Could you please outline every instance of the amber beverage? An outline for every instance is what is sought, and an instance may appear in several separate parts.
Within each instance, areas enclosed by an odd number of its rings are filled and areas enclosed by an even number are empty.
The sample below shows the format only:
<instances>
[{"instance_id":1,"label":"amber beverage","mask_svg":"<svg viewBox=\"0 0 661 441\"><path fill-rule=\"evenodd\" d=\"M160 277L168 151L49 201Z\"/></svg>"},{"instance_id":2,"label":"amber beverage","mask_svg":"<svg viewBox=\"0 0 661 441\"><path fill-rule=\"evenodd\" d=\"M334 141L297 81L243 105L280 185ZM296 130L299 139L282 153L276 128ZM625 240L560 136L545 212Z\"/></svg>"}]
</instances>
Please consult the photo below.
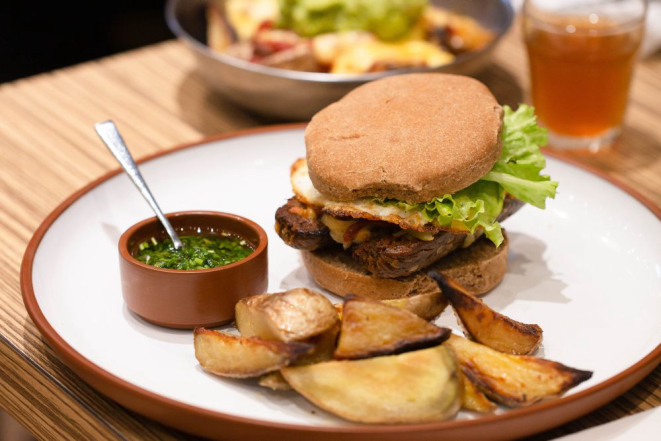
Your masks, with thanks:
<instances>
[{"instance_id":1,"label":"amber beverage","mask_svg":"<svg viewBox=\"0 0 661 441\"><path fill-rule=\"evenodd\" d=\"M609 145L619 133L627 105L630 84L643 33L644 14L623 21L599 13L586 10L584 15L562 14L539 10L531 10L532 0L526 3L527 11L524 15L524 29L530 64L532 98L539 120L550 130L549 137L551 146L558 148L586 148L593 150Z\"/></svg>"}]
</instances>

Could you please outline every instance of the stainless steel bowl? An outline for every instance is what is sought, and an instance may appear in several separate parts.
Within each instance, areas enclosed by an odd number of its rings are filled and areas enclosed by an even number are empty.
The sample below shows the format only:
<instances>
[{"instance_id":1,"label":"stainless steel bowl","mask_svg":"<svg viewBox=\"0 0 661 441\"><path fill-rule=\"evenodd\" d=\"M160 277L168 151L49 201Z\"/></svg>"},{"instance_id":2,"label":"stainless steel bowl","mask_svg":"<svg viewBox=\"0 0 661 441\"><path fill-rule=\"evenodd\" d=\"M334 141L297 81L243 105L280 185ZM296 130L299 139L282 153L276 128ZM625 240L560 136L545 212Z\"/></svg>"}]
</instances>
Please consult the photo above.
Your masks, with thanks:
<instances>
[{"instance_id":1,"label":"stainless steel bowl","mask_svg":"<svg viewBox=\"0 0 661 441\"><path fill-rule=\"evenodd\" d=\"M289 120L307 120L324 107L340 98L354 88L367 82L387 76L409 72L441 72L468 75L476 74L488 61L490 54L512 24L514 14L509 0L432 0L433 3L459 13L471 16L496 34L496 38L482 50L459 55L452 63L436 68L403 69L356 75L343 75L286 70L252 63L214 51L206 45L206 27L205 10L208 0L168 0L166 7L166 19L171 31L192 49L198 61L200 74L205 78L211 87L235 103L259 114Z\"/></svg>"}]
</instances>

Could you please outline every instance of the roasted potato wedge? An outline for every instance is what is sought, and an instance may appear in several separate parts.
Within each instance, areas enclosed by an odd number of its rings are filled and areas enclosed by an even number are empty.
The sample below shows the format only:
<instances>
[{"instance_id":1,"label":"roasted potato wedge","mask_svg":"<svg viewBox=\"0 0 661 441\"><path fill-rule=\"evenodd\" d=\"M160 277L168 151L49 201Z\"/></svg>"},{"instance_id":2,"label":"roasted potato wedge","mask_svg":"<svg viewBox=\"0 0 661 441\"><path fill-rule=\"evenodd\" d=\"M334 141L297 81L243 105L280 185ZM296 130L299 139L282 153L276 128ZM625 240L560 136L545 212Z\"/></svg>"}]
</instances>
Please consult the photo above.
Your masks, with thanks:
<instances>
[{"instance_id":1,"label":"roasted potato wedge","mask_svg":"<svg viewBox=\"0 0 661 441\"><path fill-rule=\"evenodd\" d=\"M313 345L313 349L308 353L302 356L293 364L296 365L301 365L312 364L330 360L332 359L336 348L337 339L340 329L339 323L323 333L305 340L304 342Z\"/></svg>"},{"instance_id":2,"label":"roasted potato wedge","mask_svg":"<svg viewBox=\"0 0 661 441\"><path fill-rule=\"evenodd\" d=\"M289 384L304 397L318 406L347 420L366 423L417 423L443 420L454 416L460 407L461 397L456 361L450 350L442 345L432 348L391 356L384 356L364 360L332 361L306 366L283 368L281 372Z\"/></svg>"},{"instance_id":3,"label":"roasted potato wedge","mask_svg":"<svg viewBox=\"0 0 661 441\"><path fill-rule=\"evenodd\" d=\"M275 391L281 391L292 390L292 388L279 371L274 371L261 376L258 382L260 386L268 388Z\"/></svg>"},{"instance_id":4,"label":"roasted potato wedge","mask_svg":"<svg viewBox=\"0 0 661 441\"><path fill-rule=\"evenodd\" d=\"M461 408L466 410L483 413L493 412L497 407L494 403L487 398L475 385L471 380L461 373L459 376L461 380L463 391Z\"/></svg>"},{"instance_id":5,"label":"roasted potato wedge","mask_svg":"<svg viewBox=\"0 0 661 441\"><path fill-rule=\"evenodd\" d=\"M430 274L435 280L452 306L460 323L466 331L467 335L476 341L498 351L511 354L531 354L538 348L542 341L542 330L537 324L525 324L514 320L504 315L494 311L481 300L476 297L461 286L452 278L444 276L439 273Z\"/></svg>"},{"instance_id":6,"label":"roasted potato wedge","mask_svg":"<svg viewBox=\"0 0 661 441\"><path fill-rule=\"evenodd\" d=\"M194 339L195 355L204 370L224 377L241 378L256 377L266 373L280 369L313 349L312 345L301 343L287 343L276 341L269 341L252 337L240 337L225 333L197 327L194 332Z\"/></svg>"},{"instance_id":7,"label":"roasted potato wedge","mask_svg":"<svg viewBox=\"0 0 661 441\"><path fill-rule=\"evenodd\" d=\"M336 342L339 331L339 323L330 329L321 334L306 340L304 343L310 344L312 348L308 353L301 356L294 362L290 365L297 366L308 365L331 360L336 347ZM262 376L259 381L259 385L274 390L291 390L291 388L279 371L275 371Z\"/></svg>"},{"instance_id":8,"label":"roasted potato wedge","mask_svg":"<svg viewBox=\"0 0 661 441\"><path fill-rule=\"evenodd\" d=\"M512 407L526 406L542 400L560 395L582 382L591 378L592 372L574 369L556 362L536 357L505 354L459 336L452 335L445 344L453 350L462 368L463 372L478 388L494 401Z\"/></svg>"},{"instance_id":9,"label":"roasted potato wedge","mask_svg":"<svg viewBox=\"0 0 661 441\"><path fill-rule=\"evenodd\" d=\"M440 291L435 293L427 293L404 298L379 300L385 304L409 311L426 320L431 321L438 317L447 306L448 302ZM340 318L342 318L342 304L334 304Z\"/></svg>"},{"instance_id":10,"label":"roasted potato wedge","mask_svg":"<svg viewBox=\"0 0 661 441\"><path fill-rule=\"evenodd\" d=\"M320 293L304 288L297 288L285 292L273 294L262 294L243 299L236 304L236 325L242 336L249 337L258 337L268 340L277 340L286 342L301 341L320 334L330 329L339 321L337 312L330 301Z\"/></svg>"},{"instance_id":11,"label":"roasted potato wedge","mask_svg":"<svg viewBox=\"0 0 661 441\"><path fill-rule=\"evenodd\" d=\"M340 335L334 357L338 359L357 359L403 352L407 350L418 349L440 344L450 335L450 329L440 328L428 322L409 311L387 305L379 300L355 297L347 297L344 303Z\"/></svg>"},{"instance_id":12,"label":"roasted potato wedge","mask_svg":"<svg viewBox=\"0 0 661 441\"><path fill-rule=\"evenodd\" d=\"M397 299L392 299L382 300L383 303L409 311L428 321L433 320L439 316L447 306L448 302L440 291L435 293L428 293Z\"/></svg>"},{"instance_id":13,"label":"roasted potato wedge","mask_svg":"<svg viewBox=\"0 0 661 441\"><path fill-rule=\"evenodd\" d=\"M333 304L334 307L338 315L338 317L341 321L342 318L343 304L339 303L337 304Z\"/></svg>"}]
</instances>

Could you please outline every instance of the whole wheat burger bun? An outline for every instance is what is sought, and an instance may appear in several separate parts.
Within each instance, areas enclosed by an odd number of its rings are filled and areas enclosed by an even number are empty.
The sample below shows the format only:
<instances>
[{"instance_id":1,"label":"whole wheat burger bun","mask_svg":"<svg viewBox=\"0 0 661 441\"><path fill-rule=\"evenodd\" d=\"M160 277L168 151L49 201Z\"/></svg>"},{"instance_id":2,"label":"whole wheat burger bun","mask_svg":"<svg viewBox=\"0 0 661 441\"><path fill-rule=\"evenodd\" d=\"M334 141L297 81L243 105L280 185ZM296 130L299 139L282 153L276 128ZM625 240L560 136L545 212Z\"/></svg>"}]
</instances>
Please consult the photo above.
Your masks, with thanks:
<instances>
[{"instance_id":1,"label":"whole wheat burger bun","mask_svg":"<svg viewBox=\"0 0 661 441\"><path fill-rule=\"evenodd\" d=\"M317 284L330 292L342 297L349 295L357 295L382 300L409 297L421 294L438 293L439 289L435 281L425 273L433 270L455 279L461 285L476 295L483 295L493 289L503 278L507 270L507 261L509 244L506 234L505 239L497 249L492 242L483 237L469 247L455 251L424 270L406 277L393 279L379 278L370 275L360 268L351 257L341 250L302 251L303 263Z\"/></svg>"},{"instance_id":2,"label":"whole wheat burger bun","mask_svg":"<svg viewBox=\"0 0 661 441\"><path fill-rule=\"evenodd\" d=\"M454 75L430 73L399 75L368 83L354 90L339 101L327 107L315 115L306 130L305 137L310 178L318 191L330 198L341 201L348 201L363 197L391 198L414 203L424 202L440 195L450 194L467 187L489 172L501 153L500 134L503 110L486 86L472 78Z\"/></svg>"}]
</instances>

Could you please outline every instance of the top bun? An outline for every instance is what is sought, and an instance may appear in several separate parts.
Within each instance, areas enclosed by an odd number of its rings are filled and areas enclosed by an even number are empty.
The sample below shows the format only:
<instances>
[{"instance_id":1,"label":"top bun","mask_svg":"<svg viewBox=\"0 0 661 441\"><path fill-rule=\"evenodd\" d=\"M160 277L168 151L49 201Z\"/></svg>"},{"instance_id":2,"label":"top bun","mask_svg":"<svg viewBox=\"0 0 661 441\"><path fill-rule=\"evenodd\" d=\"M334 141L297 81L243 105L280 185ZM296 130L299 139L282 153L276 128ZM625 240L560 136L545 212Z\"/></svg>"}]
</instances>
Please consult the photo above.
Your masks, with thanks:
<instances>
[{"instance_id":1,"label":"top bun","mask_svg":"<svg viewBox=\"0 0 661 441\"><path fill-rule=\"evenodd\" d=\"M306 130L305 137L310 177L316 189L327 197L341 201L350 201L362 197L391 198L412 203L419 203L460 190L477 181L493 167L501 152L500 135L503 111L486 86L474 79L462 76L443 74L409 74L390 77L363 85L315 115Z\"/></svg>"}]
</instances>

